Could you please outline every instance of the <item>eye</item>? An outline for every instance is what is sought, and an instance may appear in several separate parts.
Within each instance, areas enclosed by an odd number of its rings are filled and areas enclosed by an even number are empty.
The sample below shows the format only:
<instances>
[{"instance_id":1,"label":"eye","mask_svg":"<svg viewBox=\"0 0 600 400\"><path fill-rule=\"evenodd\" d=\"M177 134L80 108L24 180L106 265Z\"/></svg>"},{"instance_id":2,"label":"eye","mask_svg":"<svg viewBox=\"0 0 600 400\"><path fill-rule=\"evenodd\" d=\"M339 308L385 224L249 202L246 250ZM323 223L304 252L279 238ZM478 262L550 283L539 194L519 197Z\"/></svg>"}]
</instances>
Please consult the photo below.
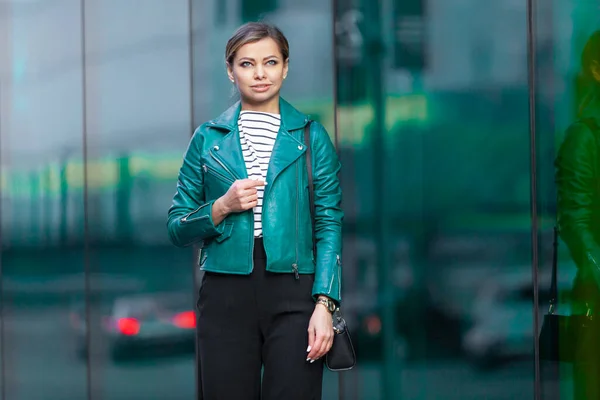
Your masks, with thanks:
<instances>
[{"instance_id":1,"label":"eye","mask_svg":"<svg viewBox=\"0 0 600 400\"><path fill-rule=\"evenodd\" d=\"M272 65L276 65L277 63L277 61L275 60L269 60L267 63L267 64Z\"/></svg>"},{"instance_id":2,"label":"eye","mask_svg":"<svg viewBox=\"0 0 600 400\"><path fill-rule=\"evenodd\" d=\"M243 61L245 62L240 63L240 66L244 68L250 66L251 64L251 63L247 61Z\"/></svg>"}]
</instances>

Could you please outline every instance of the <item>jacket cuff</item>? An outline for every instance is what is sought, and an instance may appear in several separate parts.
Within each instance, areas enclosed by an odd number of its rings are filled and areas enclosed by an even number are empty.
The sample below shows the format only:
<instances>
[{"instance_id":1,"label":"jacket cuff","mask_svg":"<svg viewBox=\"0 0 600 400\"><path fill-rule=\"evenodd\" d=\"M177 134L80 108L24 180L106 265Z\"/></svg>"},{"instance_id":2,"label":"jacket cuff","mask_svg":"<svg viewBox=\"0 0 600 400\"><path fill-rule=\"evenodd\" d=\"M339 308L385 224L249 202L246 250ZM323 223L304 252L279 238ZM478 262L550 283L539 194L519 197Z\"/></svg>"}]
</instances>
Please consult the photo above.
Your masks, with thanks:
<instances>
[{"instance_id":1,"label":"jacket cuff","mask_svg":"<svg viewBox=\"0 0 600 400\"><path fill-rule=\"evenodd\" d=\"M215 200L207 202L193 211L182 217L178 220L180 236L188 239L184 241L190 243L222 235L226 224L222 221L219 225L215 226L212 216L212 208Z\"/></svg>"},{"instance_id":2,"label":"jacket cuff","mask_svg":"<svg viewBox=\"0 0 600 400\"><path fill-rule=\"evenodd\" d=\"M327 296L339 306L342 300L341 295L341 260L339 255L335 255L332 259L317 264L315 275L315 281L313 285L312 294L313 299L316 301L319 295Z\"/></svg>"}]
</instances>

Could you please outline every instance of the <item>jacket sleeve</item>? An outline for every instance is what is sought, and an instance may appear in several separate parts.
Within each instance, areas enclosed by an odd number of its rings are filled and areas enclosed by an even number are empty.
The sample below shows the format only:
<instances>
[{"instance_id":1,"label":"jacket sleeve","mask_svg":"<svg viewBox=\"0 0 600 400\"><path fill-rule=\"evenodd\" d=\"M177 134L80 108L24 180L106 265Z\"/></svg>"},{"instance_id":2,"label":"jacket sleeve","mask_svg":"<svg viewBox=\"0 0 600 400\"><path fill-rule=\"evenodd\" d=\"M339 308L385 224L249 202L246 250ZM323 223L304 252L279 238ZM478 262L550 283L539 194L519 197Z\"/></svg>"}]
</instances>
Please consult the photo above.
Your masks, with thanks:
<instances>
[{"instance_id":1,"label":"jacket sleeve","mask_svg":"<svg viewBox=\"0 0 600 400\"><path fill-rule=\"evenodd\" d=\"M319 295L325 295L339 304L341 300L341 262L342 240L342 228L343 212L341 208L342 193L338 176L341 166L336 153L335 148L323 126L315 122L311 126L312 133L311 137L313 172L315 223L315 236L317 252L316 259L315 279L312 292L314 299Z\"/></svg>"},{"instance_id":2,"label":"jacket sleeve","mask_svg":"<svg viewBox=\"0 0 600 400\"><path fill-rule=\"evenodd\" d=\"M556 162L556 181L558 193L558 223L560 235L567 246L576 264L584 275L592 275L596 283L600 285L600 248L594 237L592 229L599 229L592 226L592 212L597 195L598 185L595 166L600 160L597 159L597 144L593 133L584 124L575 124L567 130L565 139L560 148Z\"/></svg>"},{"instance_id":3,"label":"jacket sleeve","mask_svg":"<svg viewBox=\"0 0 600 400\"><path fill-rule=\"evenodd\" d=\"M199 128L194 134L185 153L182 165L179 172L176 192L173 198L171 207L168 212L168 220L167 225L169 237L172 243L179 247L185 247L217 236L223 233L224 224L214 225L212 217L212 207L215 200L206 201L205 197L203 177L200 161L203 138Z\"/></svg>"}]
</instances>

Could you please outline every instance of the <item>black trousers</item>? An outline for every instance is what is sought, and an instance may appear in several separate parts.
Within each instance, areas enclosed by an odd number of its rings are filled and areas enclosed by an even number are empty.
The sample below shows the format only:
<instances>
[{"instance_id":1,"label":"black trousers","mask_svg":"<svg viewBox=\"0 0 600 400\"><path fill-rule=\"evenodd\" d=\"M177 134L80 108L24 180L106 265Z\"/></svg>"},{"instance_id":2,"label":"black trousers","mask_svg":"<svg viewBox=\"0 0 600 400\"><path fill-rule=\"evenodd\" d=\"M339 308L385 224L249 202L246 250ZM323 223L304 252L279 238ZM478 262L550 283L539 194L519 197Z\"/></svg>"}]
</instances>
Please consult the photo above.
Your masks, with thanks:
<instances>
[{"instance_id":1,"label":"black trousers","mask_svg":"<svg viewBox=\"0 0 600 400\"><path fill-rule=\"evenodd\" d=\"M323 369L323 361L307 362L308 326L314 307L311 292L315 275L301 274L298 280L291 274L270 273L265 270L266 257L261 239L255 239L254 270L250 275L236 275L205 272L200 290L198 302L198 341L201 400L296 400L321 400Z\"/></svg>"}]
</instances>

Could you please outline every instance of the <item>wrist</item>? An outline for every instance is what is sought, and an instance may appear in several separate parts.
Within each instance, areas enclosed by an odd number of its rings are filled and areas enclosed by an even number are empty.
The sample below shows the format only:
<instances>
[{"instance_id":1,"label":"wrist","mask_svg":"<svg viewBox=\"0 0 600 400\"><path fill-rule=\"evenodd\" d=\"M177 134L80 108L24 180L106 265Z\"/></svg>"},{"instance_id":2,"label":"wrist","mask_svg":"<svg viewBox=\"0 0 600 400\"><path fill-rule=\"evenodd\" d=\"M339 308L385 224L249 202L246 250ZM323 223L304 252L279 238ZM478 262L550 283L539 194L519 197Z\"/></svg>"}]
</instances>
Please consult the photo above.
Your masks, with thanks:
<instances>
[{"instance_id":1,"label":"wrist","mask_svg":"<svg viewBox=\"0 0 600 400\"><path fill-rule=\"evenodd\" d=\"M223 201L223 197L219 197L213 204L213 208L220 217L224 218L230 213Z\"/></svg>"},{"instance_id":2,"label":"wrist","mask_svg":"<svg viewBox=\"0 0 600 400\"><path fill-rule=\"evenodd\" d=\"M315 307L320 306L324 307L329 313L333 314L335 311L337 307L334 301L329 298L329 297L321 295L319 295L316 301L316 303Z\"/></svg>"}]
</instances>

